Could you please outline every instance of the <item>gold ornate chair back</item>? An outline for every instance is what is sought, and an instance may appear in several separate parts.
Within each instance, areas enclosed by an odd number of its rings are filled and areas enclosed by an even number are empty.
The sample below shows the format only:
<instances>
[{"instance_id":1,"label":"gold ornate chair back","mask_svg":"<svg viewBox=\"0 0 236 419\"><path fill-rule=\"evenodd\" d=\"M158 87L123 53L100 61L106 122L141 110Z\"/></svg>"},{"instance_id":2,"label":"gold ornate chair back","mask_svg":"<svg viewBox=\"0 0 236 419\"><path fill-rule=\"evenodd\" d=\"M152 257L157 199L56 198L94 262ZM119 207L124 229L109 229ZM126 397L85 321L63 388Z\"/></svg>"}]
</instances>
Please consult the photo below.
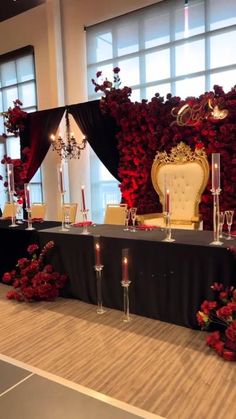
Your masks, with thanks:
<instances>
[{"instance_id":1,"label":"gold ornate chair back","mask_svg":"<svg viewBox=\"0 0 236 419\"><path fill-rule=\"evenodd\" d=\"M172 148L170 154L163 152L157 152L151 170L151 176L153 185L159 196L160 201L163 207L165 189L167 185L170 192L170 200L171 222L177 228L199 228L200 221L199 212L199 204L201 200L201 196L207 184L209 176L209 166L206 154L203 149L195 149L193 152L189 146L182 142Z\"/></svg>"},{"instance_id":2,"label":"gold ornate chair back","mask_svg":"<svg viewBox=\"0 0 236 419\"><path fill-rule=\"evenodd\" d=\"M125 224L125 217L127 206L127 204L107 204L106 211L105 210L104 224L123 225Z\"/></svg>"}]
</instances>

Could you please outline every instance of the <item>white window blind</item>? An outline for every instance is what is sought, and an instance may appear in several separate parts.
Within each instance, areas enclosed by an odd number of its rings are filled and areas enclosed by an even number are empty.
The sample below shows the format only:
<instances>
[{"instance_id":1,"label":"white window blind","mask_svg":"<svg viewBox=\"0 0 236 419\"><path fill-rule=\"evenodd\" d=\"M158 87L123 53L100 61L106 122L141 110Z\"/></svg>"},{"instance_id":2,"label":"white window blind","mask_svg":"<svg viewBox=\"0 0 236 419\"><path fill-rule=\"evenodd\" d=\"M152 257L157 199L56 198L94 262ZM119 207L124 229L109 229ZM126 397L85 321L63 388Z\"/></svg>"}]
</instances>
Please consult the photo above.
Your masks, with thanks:
<instances>
[{"instance_id":1,"label":"white window blind","mask_svg":"<svg viewBox=\"0 0 236 419\"><path fill-rule=\"evenodd\" d=\"M95 93L91 80L99 69L111 81L113 77L112 69L117 66L121 69L120 76L122 84L131 87L133 91L132 100L151 99L156 92L163 96L169 93L185 98L189 96L197 96L206 91L212 90L214 84L218 84L228 91L236 84L236 0L230 0L225 1L219 0L180 0L172 1L164 0L153 5L125 15L87 28L87 67L89 100L99 98L99 92ZM95 182L103 187L105 180L100 177L94 178L92 173L92 190ZM92 166L101 164L91 152ZM94 201L94 207L100 207L102 201ZM114 181L114 191L118 187ZM99 170L92 170L99 175Z\"/></svg>"}]
</instances>

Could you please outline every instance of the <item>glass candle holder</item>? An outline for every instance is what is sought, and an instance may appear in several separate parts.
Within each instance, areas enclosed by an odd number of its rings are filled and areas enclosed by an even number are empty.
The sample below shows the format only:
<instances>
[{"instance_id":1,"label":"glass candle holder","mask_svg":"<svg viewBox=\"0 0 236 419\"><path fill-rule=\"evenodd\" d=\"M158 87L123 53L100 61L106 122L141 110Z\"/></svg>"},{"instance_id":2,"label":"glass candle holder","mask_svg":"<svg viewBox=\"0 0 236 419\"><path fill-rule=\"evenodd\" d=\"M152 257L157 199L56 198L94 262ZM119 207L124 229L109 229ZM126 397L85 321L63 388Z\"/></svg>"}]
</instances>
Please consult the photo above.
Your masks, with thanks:
<instances>
[{"instance_id":1,"label":"glass candle holder","mask_svg":"<svg viewBox=\"0 0 236 419\"><path fill-rule=\"evenodd\" d=\"M89 210L87 209L83 209L81 210L82 216L82 221L83 219L82 225L83 223L82 230L81 234L86 235L90 234L88 230L88 214Z\"/></svg>"},{"instance_id":2,"label":"glass candle holder","mask_svg":"<svg viewBox=\"0 0 236 419\"><path fill-rule=\"evenodd\" d=\"M164 213L165 225L165 231L166 235L164 239L161 241L166 242L173 242L176 240L172 238L171 224L170 215L169 211Z\"/></svg>"},{"instance_id":3,"label":"glass candle holder","mask_svg":"<svg viewBox=\"0 0 236 419\"><path fill-rule=\"evenodd\" d=\"M221 241L220 240L220 219L219 200L219 196L221 191L218 187L217 189L212 189L213 201L213 241L209 244L211 245L220 246L224 243Z\"/></svg>"}]
</instances>

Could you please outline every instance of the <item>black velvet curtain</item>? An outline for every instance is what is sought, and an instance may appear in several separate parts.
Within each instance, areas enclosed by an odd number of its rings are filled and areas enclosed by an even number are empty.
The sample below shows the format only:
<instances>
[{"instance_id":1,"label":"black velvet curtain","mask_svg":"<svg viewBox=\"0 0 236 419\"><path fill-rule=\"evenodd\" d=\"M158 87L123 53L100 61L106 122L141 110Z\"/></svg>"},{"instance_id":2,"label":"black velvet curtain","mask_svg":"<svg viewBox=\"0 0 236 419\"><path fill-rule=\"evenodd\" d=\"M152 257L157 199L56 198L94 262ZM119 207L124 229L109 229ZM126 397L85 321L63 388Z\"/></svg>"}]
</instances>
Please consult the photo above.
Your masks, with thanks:
<instances>
[{"instance_id":1,"label":"black velvet curtain","mask_svg":"<svg viewBox=\"0 0 236 419\"><path fill-rule=\"evenodd\" d=\"M109 171L118 181L119 179L118 172L119 152L118 154L116 134L118 133L119 129L115 121L111 116L102 114L99 105L99 100L78 104L68 106L68 110L74 118L80 129L99 158Z\"/></svg>"},{"instance_id":2,"label":"black velvet curtain","mask_svg":"<svg viewBox=\"0 0 236 419\"><path fill-rule=\"evenodd\" d=\"M64 112L66 108L62 107L61 108L57 108L29 113L26 122L25 128L20 135L21 149L22 151L25 147L29 147L31 151L29 157L29 167L27 175L27 181L29 182L32 178L42 163L47 153L50 146L50 135L55 134L59 125Z\"/></svg>"},{"instance_id":3,"label":"black velvet curtain","mask_svg":"<svg viewBox=\"0 0 236 419\"><path fill-rule=\"evenodd\" d=\"M20 132L21 150L26 147L30 148L29 166L27 180L30 181L42 163L47 153L50 146L50 135L55 134L60 123L62 117L66 109L71 113L79 127L96 154L113 176L119 180L118 173L119 154L117 148L116 132L120 131L113 118L107 115L102 114L99 107L99 100L95 101L71 105L67 107L63 107L29 113L26 122L24 131Z\"/></svg>"}]
</instances>

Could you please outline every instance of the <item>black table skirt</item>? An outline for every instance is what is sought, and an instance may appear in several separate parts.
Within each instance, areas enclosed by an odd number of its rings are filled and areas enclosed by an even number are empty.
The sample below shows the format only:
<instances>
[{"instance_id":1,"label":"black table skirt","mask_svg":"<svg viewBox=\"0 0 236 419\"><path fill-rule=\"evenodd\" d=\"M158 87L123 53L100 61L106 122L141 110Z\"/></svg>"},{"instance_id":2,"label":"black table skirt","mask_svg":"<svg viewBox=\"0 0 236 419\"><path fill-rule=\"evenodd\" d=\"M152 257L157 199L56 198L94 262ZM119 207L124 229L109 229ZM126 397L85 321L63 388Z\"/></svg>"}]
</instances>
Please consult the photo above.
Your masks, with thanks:
<instances>
[{"instance_id":1,"label":"black table skirt","mask_svg":"<svg viewBox=\"0 0 236 419\"><path fill-rule=\"evenodd\" d=\"M236 240L229 242L225 241L223 246L217 247L208 245L213 239L212 232L204 231L200 232L194 231L174 230L173 235L176 240L173 244L163 242L164 232L159 230L131 232L124 232L120 226L96 226L89 227L90 235L86 236L80 234L82 230L78 228L71 228L69 232L62 233L60 227L38 231L41 246L50 240L54 240L56 246L51 256L55 267L60 271L69 275L69 280L63 296L79 299L86 302L96 304L96 281L94 267L94 243L93 235L100 235L102 262L104 266L103 273L103 298L104 306L122 310L123 306L123 297L121 283L122 268L121 264L123 248L129 248L130 256L129 260L130 296L130 311L140 315L184 326L197 328L196 313L204 299L212 298L210 287L213 282L222 282L225 286L235 285L236 275L236 262L227 245L236 246Z\"/></svg>"},{"instance_id":2,"label":"black table skirt","mask_svg":"<svg viewBox=\"0 0 236 419\"><path fill-rule=\"evenodd\" d=\"M38 243L39 241L38 231L44 228L49 228L60 225L60 223L52 221L44 222L36 222L32 224L35 229L36 230L26 231L27 223L25 222L17 227L10 228L11 220L0 220L0 241L1 245L0 256L0 280L4 273L10 270L14 269L18 259L22 257L28 257L27 250L28 245L34 243Z\"/></svg>"}]
</instances>

